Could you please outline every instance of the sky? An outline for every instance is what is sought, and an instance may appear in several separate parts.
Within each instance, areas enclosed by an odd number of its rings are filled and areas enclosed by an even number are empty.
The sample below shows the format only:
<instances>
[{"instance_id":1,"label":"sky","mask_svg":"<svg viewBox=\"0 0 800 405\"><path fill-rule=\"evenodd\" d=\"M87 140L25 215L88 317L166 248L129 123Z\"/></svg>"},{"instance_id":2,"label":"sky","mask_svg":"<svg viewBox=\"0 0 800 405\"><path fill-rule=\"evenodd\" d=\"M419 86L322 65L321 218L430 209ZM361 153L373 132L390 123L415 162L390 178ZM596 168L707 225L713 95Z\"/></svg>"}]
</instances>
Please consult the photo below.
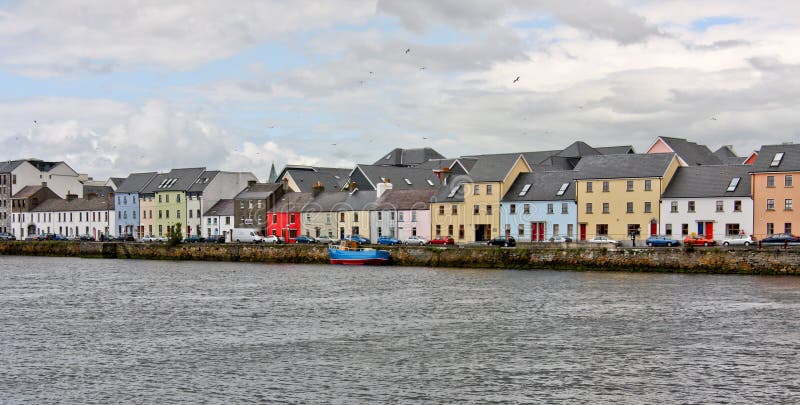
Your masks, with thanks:
<instances>
[{"instance_id":1,"label":"sky","mask_svg":"<svg viewBox=\"0 0 800 405\"><path fill-rule=\"evenodd\" d=\"M72 167L97 179L181 167L252 172L264 181L272 162L280 170L286 163L350 168L357 163L371 164L393 148L432 147L446 156L560 149L577 140L596 146L631 145L642 153L660 136L681 137L715 149L728 144L742 157L764 145L797 141L800 107L800 1L512 0L446 0L168 1L0 0L0 160L31 158L66 162Z\"/></svg>"}]
</instances>

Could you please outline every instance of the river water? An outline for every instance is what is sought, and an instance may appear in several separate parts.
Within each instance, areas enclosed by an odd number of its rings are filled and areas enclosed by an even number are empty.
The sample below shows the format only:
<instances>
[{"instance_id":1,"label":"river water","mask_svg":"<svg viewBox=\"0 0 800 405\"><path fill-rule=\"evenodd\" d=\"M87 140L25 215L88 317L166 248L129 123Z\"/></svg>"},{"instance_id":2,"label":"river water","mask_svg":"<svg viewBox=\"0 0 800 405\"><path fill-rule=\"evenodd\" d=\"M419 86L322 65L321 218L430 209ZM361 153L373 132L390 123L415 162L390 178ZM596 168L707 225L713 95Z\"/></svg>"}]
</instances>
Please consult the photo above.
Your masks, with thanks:
<instances>
[{"instance_id":1,"label":"river water","mask_svg":"<svg viewBox=\"0 0 800 405\"><path fill-rule=\"evenodd\" d=\"M92 403L226 403L251 402L334 403L428 402L579 403L796 402L800 396L800 278L699 275L354 267L16 257L0 257L0 403Z\"/></svg>"}]
</instances>

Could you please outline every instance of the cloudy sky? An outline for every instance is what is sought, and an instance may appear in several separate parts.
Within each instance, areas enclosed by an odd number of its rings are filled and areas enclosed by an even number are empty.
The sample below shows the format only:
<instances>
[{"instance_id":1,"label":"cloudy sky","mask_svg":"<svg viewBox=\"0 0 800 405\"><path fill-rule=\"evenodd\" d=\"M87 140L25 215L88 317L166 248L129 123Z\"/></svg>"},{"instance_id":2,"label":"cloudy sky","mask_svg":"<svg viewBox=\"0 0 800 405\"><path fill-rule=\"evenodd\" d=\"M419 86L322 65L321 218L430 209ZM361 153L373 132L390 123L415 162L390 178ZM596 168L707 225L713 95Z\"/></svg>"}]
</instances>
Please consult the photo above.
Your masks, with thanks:
<instances>
[{"instance_id":1,"label":"cloudy sky","mask_svg":"<svg viewBox=\"0 0 800 405\"><path fill-rule=\"evenodd\" d=\"M642 153L659 135L687 138L715 149L729 143L742 156L764 144L798 140L800 87L800 1L514 0L504 1L460 0L180 1L0 0L0 160L32 157L66 161L76 170L100 178L139 171L202 166L214 169L251 171L265 179L269 165L308 164L345 167L374 161L394 147L432 147L447 156L482 153L559 149L578 139L595 146L629 144Z\"/></svg>"}]
</instances>

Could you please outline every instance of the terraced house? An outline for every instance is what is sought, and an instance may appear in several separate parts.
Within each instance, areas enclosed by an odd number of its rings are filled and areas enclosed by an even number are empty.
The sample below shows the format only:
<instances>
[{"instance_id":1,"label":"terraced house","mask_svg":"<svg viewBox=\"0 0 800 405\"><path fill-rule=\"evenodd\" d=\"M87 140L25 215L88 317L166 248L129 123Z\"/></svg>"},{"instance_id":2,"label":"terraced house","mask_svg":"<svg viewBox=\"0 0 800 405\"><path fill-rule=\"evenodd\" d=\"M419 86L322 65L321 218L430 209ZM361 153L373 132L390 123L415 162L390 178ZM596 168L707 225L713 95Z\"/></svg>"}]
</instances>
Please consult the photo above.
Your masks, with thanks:
<instances>
[{"instance_id":1,"label":"terraced house","mask_svg":"<svg viewBox=\"0 0 800 405\"><path fill-rule=\"evenodd\" d=\"M138 239L145 236L145 228L141 225L140 218L140 193L150 182L157 174L156 172L149 172L145 173L134 173L129 175L120 185L117 189L114 197L116 201L115 205L116 231L116 236L131 235Z\"/></svg>"},{"instance_id":2,"label":"terraced house","mask_svg":"<svg viewBox=\"0 0 800 405\"><path fill-rule=\"evenodd\" d=\"M142 211L141 220L146 229L148 234L159 236L166 236L178 222L183 227L188 226L186 219L186 197L189 189L205 170L204 168L186 168L184 169L174 169L167 173L159 174L153 178L141 193L140 206ZM188 229L180 230L185 234Z\"/></svg>"},{"instance_id":3,"label":"terraced house","mask_svg":"<svg viewBox=\"0 0 800 405\"><path fill-rule=\"evenodd\" d=\"M576 193L578 208L578 240L585 240L601 234L619 240L628 240L633 233L639 241L661 232L660 207L661 195L669 184L680 164L676 154L671 153L651 154L597 155L583 157L574 169L576 180Z\"/></svg>"},{"instance_id":4,"label":"terraced house","mask_svg":"<svg viewBox=\"0 0 800 405\"><path fill-rule=\"evenodd\" d=\"M519 175L502 200L501 219L504 229L504 235L513 236L519 241L541 242L547 241L555 235L567 235L575 240L577 229L577 206L575 188L573 181L575 173L571 171L558 171L556 172L542 172L524 173Z\"/></svg>"},{"instance_id":5,"label":"terraced house","mask_svg":"<svg viewBox=\"0 0 800 405\"><path fill-rule=\"evenodd\" d=\"M186 226L185 236L195 235L202 236L203 232L202 219L202 213L222 199L231 199L244 189L250 182L254 182L258 179L252 173L246 172L204 171L200 175L188 189L186 193L186 214L183 222ZM206 232L205 237L212 236Z\"/></svg>"},{"instance_id":6,"label":"terraced house","mask_svg":"<svg viewBox=\"0 0 800 405\"><path fill-rule=\"evenodd\" d=\"M753 222L754 235L759 238L780 233L797 233L800 228L800 211L794 209L794 201L800 199L800 187L796 187L794 180L800 178L800 144L784 144L780 145L766 145L762 147L752 168Z\"/></svg>"},{"instance_id":7,"label":"terraced house","mask_svg":"<svg viewBox=\"0 0 800 405\"><path fill-rule=\"evenodd\" d=\"M235 222L234 227L239 228L256 229L260 235L266 235L266 218L267 210L271 209L284 194L288 189L287 180L280 183L258 183L255 181L250 181L245 189L243 190L234 197L234 218Z\"/></svg>"}]
</instances>

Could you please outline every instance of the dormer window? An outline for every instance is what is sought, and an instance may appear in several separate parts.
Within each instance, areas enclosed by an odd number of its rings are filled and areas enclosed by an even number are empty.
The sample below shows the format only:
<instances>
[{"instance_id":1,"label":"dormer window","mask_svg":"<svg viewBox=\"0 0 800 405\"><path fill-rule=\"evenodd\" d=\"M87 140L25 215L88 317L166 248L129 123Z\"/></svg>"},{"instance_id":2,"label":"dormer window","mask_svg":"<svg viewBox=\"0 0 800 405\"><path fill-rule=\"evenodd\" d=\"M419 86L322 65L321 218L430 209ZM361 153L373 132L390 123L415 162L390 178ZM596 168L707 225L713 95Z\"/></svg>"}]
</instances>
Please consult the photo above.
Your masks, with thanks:
<instances>
[{"instance_id":1,"label":"dormer window","mask_svg":"<svg viewBox=\"0 0 800 405\"><path fill-rule=\"evenodd\" d=\"M562 196L565 192L569 185L569 183L563 183L558 192L557 191L557 196Z\"/></svg>"},{"instance_id":2,"label":"dormer window","mask_svg":"<svg viewBox=\"0 0 800 405\"><path fill-rule=\"evenodd\" d=\"M520 191L519 196L525 196L530 189L531 188L531 184L525 184L522 190Z\"/></svg>"},{"instance_id":3,"label":"dormer window","mask_svg":"<svg viewBox=\"0 0 800 405\"><path fill-rule=\"evenodd\" d=\"M448 198L453 198L457 192L461 185L456 185L458 186L454 187L448 195Z\"/></svg>"},{"instance_id":4,"label":"dormer window","mask_svg":"<svg viewBox=\"0 0 800 405\"><path fill-rule=\"evenodd\" d=\"M404 182L405 181L407 185L412 185L412 183L408 178L404 178Z\"/></svg>"},{"instance_id":5,"label":"dormer window","mask_svg":"<svg viewBox=\"0 0 800 405\"><path fill-rule=\"evenodd\" d=\"M741 178L739 177L735 177L734 179L733 177L726 191L728 192L732 192L735 191L739 183Z\"/></svg>"},{"instance_id":6,"label":"dormer window","mask_svg":"<svg viewBox=\"0 0 800 405\"><path fill-rule=\"evenodd\" d=\"M432 186L436 185L429 179L426 179L427 183L431 186Z\"/></svg>"},{"instance_id":7,"label":"dormer window","mask_svg":"<svg viewBox=\"0 0 800 405\"><path fill-rule=\"evenodd\" d=\"M781 162L784 155L784 152L779 152L777 153L776 153L770 165L770 167L775 167L779 166Z\"/></svg>"}]
</instances>

